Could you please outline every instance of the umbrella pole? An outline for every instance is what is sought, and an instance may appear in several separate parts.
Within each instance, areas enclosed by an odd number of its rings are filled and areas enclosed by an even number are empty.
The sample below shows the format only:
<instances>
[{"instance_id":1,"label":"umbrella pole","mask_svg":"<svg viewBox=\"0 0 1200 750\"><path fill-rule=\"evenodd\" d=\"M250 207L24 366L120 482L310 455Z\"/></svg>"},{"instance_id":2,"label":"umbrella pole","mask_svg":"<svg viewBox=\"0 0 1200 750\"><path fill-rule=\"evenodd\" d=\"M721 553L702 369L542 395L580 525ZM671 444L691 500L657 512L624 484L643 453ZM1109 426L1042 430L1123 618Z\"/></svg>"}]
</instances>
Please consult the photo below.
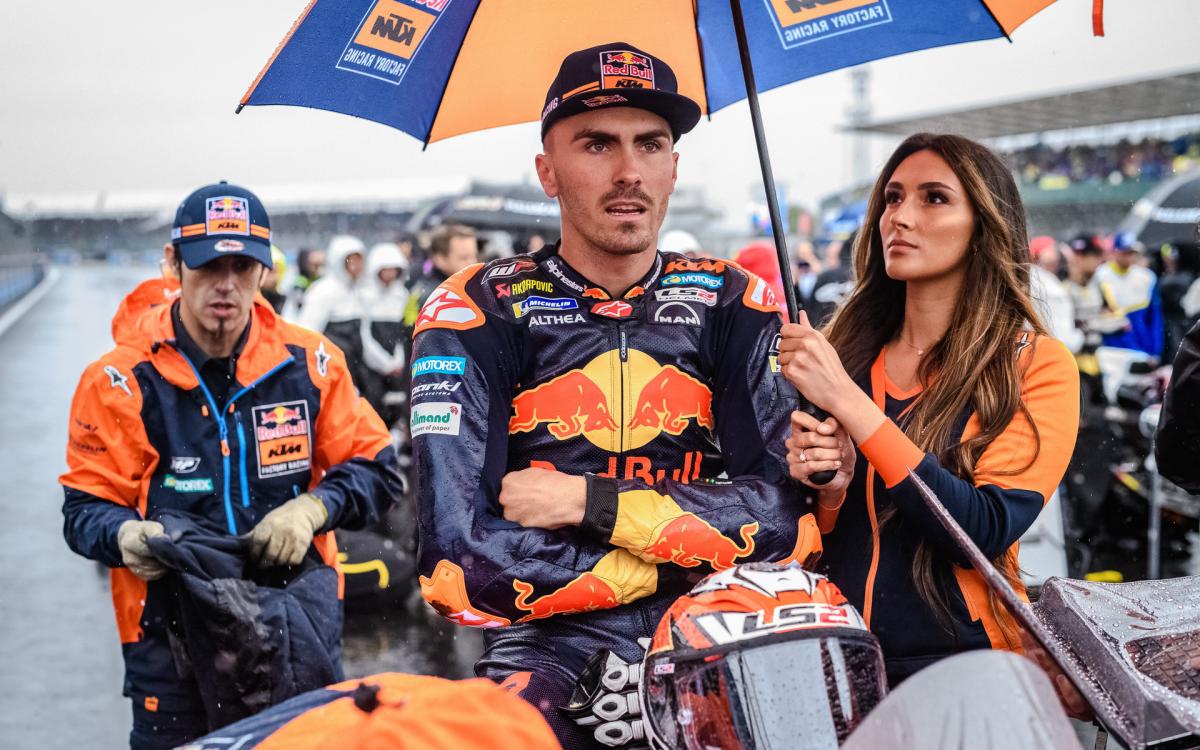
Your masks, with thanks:
<instances>
[{"instance_id":1,"label":"umbrella pole","mask_svg":"<svg viewBox=\"0 0 1200 750\"><path fill-rule=\"evenodd\" d=\"M764 130L740 0L729 0L752 122L761 172L763 179L773 236L778 258L789 320L795 323L798 319L798 306L792 276L790 263L775 183Z\"/></svg>"}]
</instances>

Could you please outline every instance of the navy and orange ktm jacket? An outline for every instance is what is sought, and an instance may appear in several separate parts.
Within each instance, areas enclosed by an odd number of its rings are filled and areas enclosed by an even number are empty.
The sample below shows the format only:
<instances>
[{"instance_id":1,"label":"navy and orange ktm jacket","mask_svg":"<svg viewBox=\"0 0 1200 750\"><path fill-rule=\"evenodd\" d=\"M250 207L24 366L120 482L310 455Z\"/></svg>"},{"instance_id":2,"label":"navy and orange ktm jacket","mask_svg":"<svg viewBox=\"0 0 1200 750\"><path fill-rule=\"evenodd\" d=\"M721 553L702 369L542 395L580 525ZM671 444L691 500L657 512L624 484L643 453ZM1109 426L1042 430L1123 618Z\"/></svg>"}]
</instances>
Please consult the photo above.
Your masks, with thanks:
<instances>
[{"instance_id":1,"label":"navy and orange ktm jacket","mask_svg":"<svg viewBox=\"0 0 1200 750\"><path fill-rule=\"evenodd\" d=\"M724 261L699 261L659 252L649 273L618 300L591 284L548 247L539 253L468 267L441 285L427 300L416 323L411 416L419 510L421 587L424 596L441 614L462 625L497 627L559 615L610 609L644 599L658 612L690 586L689 577L753 560L807 560L818 550L819 537L806 495L787 476L784 442L798 395L776 370L778 316L773 294L763 281ZM521 527L504 519L498 500L503 475L532 466L588 476L587 512L582 527L551 530Z\"/></svg>"},{"instance_id":2,"label":"navy and orange ktm jacket","mask_svg":"<svg viewBox=\"0 0 1200 750\"><path fill-rule=\"evenodd\" d=\"M120 642L134 644L162 636L162 623L154 622L157 583L146 584L123 567L115 533L124 520L147 518L163 509L181 510L215 521L235 536L248 532L266 513L302 492L313 491L324 503L329 517L321 533L338 527L357 528L379 517L401 492L388 430L353 387L342 353L319 334L283 322L261 298L255 301L249 330L227 399L218 404L176 345L171 315L171 290L158 281L145 284L124 302L114 322L115 348L85 369L72 402L66 472L59 479L64 488L64 536L73 551L110 567ZM314 546L326 564L336 565L337 546L329 532L315 538Z\"/></svg>"},{"instance_id":3,"label":"navy and orange ktm jacket","mask_svg":"<svg viewBox=\"0 0 1200 750\"><path fill-rule=\"evenodd\" d=\"M826 550L820 566L860 611L883 648L890 681L894 683L954 651L983 648L1021 649L1009 636L1016 633L1009 614L989 599L987 586L923 502L908 476L910 468L922 479L990 560L1006 555L1016 561L1019 537L1030 527L1063 478L1075 445L1080 409L1078 369L1071 354L1059 340L1024 333L1013 350L1023 375L1022 396L1030 418L1018 413L1003 432L986 447L976 463L974 482L965 482L915 445L898 426L921 390L903 391L888 379L882 351L861 385L890 418L860 446L853 480L840 507L817 510ZM946 623L921 599L913 579L913 561L919 541L931 541L937 554L934 573L952 622ZM962 413L955 442L968 439L980 431L976 414ZM888 508L895 514L880 523Z\"/></svg>"}]
</instances>

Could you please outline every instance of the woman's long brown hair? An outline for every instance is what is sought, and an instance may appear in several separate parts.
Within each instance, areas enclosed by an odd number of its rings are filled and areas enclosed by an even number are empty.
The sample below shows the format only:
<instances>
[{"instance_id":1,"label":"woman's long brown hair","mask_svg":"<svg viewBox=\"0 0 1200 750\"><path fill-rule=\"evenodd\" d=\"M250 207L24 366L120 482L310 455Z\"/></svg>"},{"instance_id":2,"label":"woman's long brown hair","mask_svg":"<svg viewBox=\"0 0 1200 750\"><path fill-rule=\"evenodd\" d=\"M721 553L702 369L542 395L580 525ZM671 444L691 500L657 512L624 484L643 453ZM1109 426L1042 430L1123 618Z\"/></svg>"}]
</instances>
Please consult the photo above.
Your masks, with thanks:
<instances>
[{"instance_id":1,"label":"woman's long brown hair","mask_svg":"<svg viewBox=\"0 0 1200 750\"><path fill-rule=\"evenodd\" d=\"M868 380L870 368L884 346L899 336L904 319L906 284L887 276L879 223L886 206L884 191L900 163L916 152L928 150L942 157L962 183L974 213L974 229L968 245L964 283L946 334L923 356L916 375L924 388L900 425L918 447L937 456L941 466L973 483L975 464L985 449L1019 413L1030 419L1021 396L1022 374L1018 368L1016 343L1023 328L1045 333L1030 297L1028 236L1024 211L1013 177L999 157L982 145L958 135L920 133L907 138L889 158L872 190L865 220L853 253L858 284L824 330L850 376ZM933 570L950 564L928 540L921 541L913 558L913 578L919 593L942 623L949 628L949 610ZM960 442L953 439L968 408L978 417L979 433ZM1017 561L1003 552L995 564L1012 582L1018 580ZM881 516L881 526L895 513L890 507ZM1016 638L1005 626L1005 638Z\"/></svg>"}]
</instances>

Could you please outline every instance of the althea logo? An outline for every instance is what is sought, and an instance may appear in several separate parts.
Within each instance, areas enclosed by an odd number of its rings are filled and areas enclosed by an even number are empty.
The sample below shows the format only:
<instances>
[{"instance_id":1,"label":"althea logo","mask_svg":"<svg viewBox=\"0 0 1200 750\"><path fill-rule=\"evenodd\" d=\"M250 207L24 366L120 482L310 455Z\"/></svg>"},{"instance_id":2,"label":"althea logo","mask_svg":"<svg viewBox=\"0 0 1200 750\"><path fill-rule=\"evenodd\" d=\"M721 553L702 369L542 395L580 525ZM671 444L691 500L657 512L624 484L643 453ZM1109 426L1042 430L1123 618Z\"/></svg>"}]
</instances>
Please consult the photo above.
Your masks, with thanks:
<instances>
[{"instance_id":1,"label":"althea logo","mask_svg":"<svg viewBox=\"0 0 1200 750\"><path fill-rule=\"evenodd\" d=\"M410 421L410 433L413 437L426 434L451 435L457 436L460 430L461 412L461 407L458 403L444 402L430 402L413 405Z\"/></svg>"}]
</instances>

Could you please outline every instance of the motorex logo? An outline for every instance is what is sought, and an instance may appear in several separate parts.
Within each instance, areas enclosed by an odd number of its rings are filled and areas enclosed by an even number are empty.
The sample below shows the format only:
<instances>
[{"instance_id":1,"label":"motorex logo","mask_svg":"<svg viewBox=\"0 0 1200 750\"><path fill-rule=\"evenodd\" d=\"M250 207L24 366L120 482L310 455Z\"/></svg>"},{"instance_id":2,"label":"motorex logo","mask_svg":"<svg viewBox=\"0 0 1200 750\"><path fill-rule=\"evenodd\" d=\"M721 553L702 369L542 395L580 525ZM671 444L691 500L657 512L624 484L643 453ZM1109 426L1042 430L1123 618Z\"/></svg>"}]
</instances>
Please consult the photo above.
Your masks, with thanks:
<instances>
[{"instance_id":1,"label":"motorex logo","mask_svg":"<svg viewBox=\"0 0 1200 750\"><path fill-rule=\"evenodd\" d=\"M411 373L413 377L428 375L461 376L465 374L466 362L465 357L422 357L413 362Z\"/></svg>"},{"instance_id":2,"label":"motorex logo","mask_svg":"<svg viewBox=\"0 0 1200 750\"><path fill-rule=\"evenodd\" d=\"M663 278L662 283L665 286L690 285L696 285L705 287L709 289L718 289L722 287L724 282L724 278L701 273L676 273L669 274Z\"/></svg>"}]
</instances>

